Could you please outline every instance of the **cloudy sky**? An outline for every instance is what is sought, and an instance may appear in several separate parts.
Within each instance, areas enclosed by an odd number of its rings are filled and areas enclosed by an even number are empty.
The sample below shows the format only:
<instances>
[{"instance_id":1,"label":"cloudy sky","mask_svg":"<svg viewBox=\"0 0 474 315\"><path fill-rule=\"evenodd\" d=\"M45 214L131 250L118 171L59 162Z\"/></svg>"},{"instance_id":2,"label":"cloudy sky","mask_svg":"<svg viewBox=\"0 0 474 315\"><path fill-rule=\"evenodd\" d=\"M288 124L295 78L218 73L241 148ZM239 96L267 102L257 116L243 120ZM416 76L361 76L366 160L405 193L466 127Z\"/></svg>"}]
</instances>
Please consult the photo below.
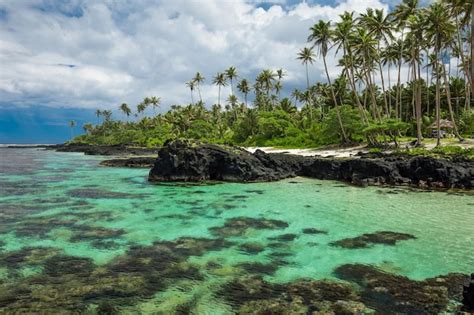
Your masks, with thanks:
<instances>
[{"instance_id":1,"label":"cloudy sky","mask_svg":"<svg viewBox=\"0 0 474 315\"><path fill-rule=\"evenodd\" d=\"M161 96L164 110L173 104L190 102L190 96L185 84L198 70L208 79L202 89L204 99L211 105L217 98L217 88L210 84L213 74L235 65L241 77L254 78L256 73L265 68L284 68L287 74L284 84L288 90L305 85L304 68L296 58L297 51L305 45L309 27L320 19L336 20L344 10L362 12L368 7L387 9L400 1L394 0L317 0L301 2L292 0L259 1L231 0L164 0L160 1L128 0L0 0L0 125L0 142L13 142L11 122L26 119L22 115L27 114L29 118L52 126L65 125L66 113L81 121L93 118L91 113L97 108L116 108L122 101L134 106L146 96ZM323 80L323 64L318 62L310 69L311 81ZM331 72L336 74L338 70L333 66L335 61L330 61ZM53 118L48 118L48 109Z\"/></svg>"}]
</instances>

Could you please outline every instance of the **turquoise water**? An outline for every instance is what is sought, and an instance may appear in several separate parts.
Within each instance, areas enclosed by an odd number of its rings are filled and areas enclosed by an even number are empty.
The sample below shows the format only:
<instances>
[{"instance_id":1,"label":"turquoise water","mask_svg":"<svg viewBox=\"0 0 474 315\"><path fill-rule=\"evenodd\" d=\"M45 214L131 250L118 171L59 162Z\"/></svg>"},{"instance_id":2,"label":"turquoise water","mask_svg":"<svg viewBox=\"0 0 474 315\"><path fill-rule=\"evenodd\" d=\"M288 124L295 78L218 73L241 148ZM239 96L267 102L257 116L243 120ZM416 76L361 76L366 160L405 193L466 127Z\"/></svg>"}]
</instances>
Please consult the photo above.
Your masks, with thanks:
<instances>
[{"instance_id":1,"label":"turquoise water","mask_svg":"<svg viewBox=\"0 0 474 315\"><path fill-rule=\"evenodd\" d=\"M342 265L352 263L371 265L387 272L419 280L453 272L474 273L474 197L468 193L429 192L398 188L357 188L337 182L298 178L271 183L241 184L210 183L206 185L162 184L148 184L147 170L98 167L101 158L72 153L61 153L31 149L0 149L0 308L25 304L23 299L6 302L4 297L13 286L26 288L31 296L38 296L38 310L49 300L41 294L47 291L64 310L85 307L90 311L97 300L97 286L112 286L134 286L116 298L119 309L128 312L174 312L181 305L191 303L195 313L233 313L233 308L216 294L221 286L236 277L248 274L257 274L270 283L286 283L303 278L337 280L333 270ZM411 234L415 239L401 240L393 246L376 244L361 248L341 248L330 243L378 231L388 231ZM147 271L153 269L161 285L144 285ZM168 264L161 251L164 247L173 249L177 258ZM153 263L165 259L166 273ZM143 263L146 268L130 271L132 267ZM317 229L313 234L302 232L307 228ZM108 293L107 300L113 302L116 295ZM68 274L67 269L78 270L74 275ZM79 287L89 295L73 291ZM88 277L75 278L83 271ZM59 270L52 281L52 270ZM69 262L67 257L76 257L75 262Z\"/></svg>"}]
</instances>

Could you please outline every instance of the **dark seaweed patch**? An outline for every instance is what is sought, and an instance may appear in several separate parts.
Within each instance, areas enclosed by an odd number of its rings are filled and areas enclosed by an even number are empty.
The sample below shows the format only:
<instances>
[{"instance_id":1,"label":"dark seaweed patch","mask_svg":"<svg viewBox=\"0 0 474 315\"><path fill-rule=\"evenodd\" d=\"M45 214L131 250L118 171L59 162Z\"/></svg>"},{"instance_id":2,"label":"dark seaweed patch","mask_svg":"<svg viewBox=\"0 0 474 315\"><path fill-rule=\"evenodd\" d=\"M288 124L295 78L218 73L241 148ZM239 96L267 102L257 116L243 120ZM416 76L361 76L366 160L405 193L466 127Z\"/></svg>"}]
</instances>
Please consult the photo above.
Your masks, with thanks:
<instances>
[{"instance_id":1,"label":"dark seaweed patch","mask_svg":"<svg viewBox=\"0 0 474 315\"><path fill-rule=\"evenodd\" d=\"M148 195L140 194L134 194L108 191L100 189L88 188L82 188L78 189L69 190L67 193L69 196L77 198L101 199L123 199L142 198Z\"/></svg>"},{"instance_id":2,"label":"dark seaweed patch","mask_svg":"<svg viewBox=\"0 0 474 315\"><path fill-rule=\"evenodd\" d=\"M361 293L362 301L367 305L385 314L392 313L415 314L439 314L445 311L450 299L459 300L462 295L462 285L466 278L463 274L450 274L446 276L429 279L422 281L414 281L402 276L386 273L380 270L370 266L357 264L348 264L336 268L335 275L341 279L357 283L361 288Z\"/></svg>"},{"instance_id":3,"label":"dark seaweed patch","mask_svg":"<svg viewBox=\"0 0 474 315\"><path fill-rule=\"evenodd\" d=\"M303 234L326 234L329 232L321 230L314 228L304 228L302 231Z\"/></svg>"},{"instance_id":4,"label":"dark seaweed patch","mask_svg":"<svg viewBox=\"0 0 474 315\"><path fill-rule=\"evenodd\" d=\"M248 254L257 254L265 250L265 246L259 243L244 243L239 246L239 250L240 250Z\"/></svg>"},{"instance_id":5,"label":"dark seaweed patch","mask_svg":"<svg viewBox=\"0 0 474 315\"><path fill-rule=\"evenodd\" d=\"M264 264L265 263L253 262L246 262L236 265L239 267L243 269L247 272L251 274L255 274L258 275L263 274L268 275L272 275L278 270L279 266L273 262Z\"/></svg>"},{"instance_id":6,"label":"dark seaweed patch","mask_svg":"<svg viewBox=\"0 0 474 315\"><path fill-rule=\"evenodd\" d=\"M267 238L270 240L283 241L285 242L292 241L297 238L298 238L298 235L290 233L285 234L280 235L276 236Z\"/></svg>"},{"instance_id":7,"label":"dark seaweed patch","mask_svg":"<svg viewBox=\"0 0 474 315\"><path fill-rule=\"evenodd\" d=\"M279 220L259 218L241 217L236 217L227 219L223 226L219 227L212 227L208 229L212 234L221 236L225 237L232 236L241 236L245 234L247 230L251 228L259 230L260 229L283 229L288 227L288 223Z\"/></svg>"},{"instance_id":8,"label":"dark seaweed patch","mask_svg":"<svg viewBox=\"0 0 474 315\"><path fill-rule=\"evenodd\" d=\"M399 241L405 240L416 239L416 237L410 234L387 231L377 231L379 232L364 234L354 238L348 238L333 242L329 245L336 246L350 249L363 248L369 247L374 244L381 244L393 246Z\"/></svg>"}]
</instances>

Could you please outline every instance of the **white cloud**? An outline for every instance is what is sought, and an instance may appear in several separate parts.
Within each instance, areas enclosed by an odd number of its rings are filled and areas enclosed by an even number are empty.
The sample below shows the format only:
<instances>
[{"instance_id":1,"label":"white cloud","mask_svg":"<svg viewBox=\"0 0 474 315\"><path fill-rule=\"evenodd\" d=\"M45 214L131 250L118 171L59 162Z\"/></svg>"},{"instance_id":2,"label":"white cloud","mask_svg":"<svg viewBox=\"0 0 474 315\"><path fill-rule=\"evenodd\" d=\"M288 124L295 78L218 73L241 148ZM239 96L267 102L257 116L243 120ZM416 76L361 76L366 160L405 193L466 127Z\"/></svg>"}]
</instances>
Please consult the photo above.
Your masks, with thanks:
<instances>
[{"instance_id":1,"label":"white cloud","mask_svg":"<svg viewBox=\"0 0 474 315\"><path fill-rule=\"evenodd\" d=\"M237 67L240 74L252 79L257 72L264 68L284 68L288 74L286 81L290 86L305 85L304 68L296 58L297 51L305 46L309 27L319 19L335 19L345 10L361 12L368 7L388 9L388 5L379 0L342 0L334 7L315 4L300 3L295 5L288 5L283 1L264 1L273 4L265 9L260 6L261 1L208 1L184 0L164 1L158 4L154 1L112 1L78 0L59 5L54 1L27 0L17 1L0 0L0 7L7 13L0 17L0 99L3 104L64 106L75 107L114 107L124 101L135 105L146 95L156 95L161 97L165 107L177 103L189 102L189 93L184 84L199 70L208 79L202 89L203 96L208 103L216 102L217 88L210 85L212 76L232 65ZM322 62L317 62L311 69L311 81L324 80ZM335 60L331 57L329 64L332 74L336 74Z\"/></svg>"}]
</instances>

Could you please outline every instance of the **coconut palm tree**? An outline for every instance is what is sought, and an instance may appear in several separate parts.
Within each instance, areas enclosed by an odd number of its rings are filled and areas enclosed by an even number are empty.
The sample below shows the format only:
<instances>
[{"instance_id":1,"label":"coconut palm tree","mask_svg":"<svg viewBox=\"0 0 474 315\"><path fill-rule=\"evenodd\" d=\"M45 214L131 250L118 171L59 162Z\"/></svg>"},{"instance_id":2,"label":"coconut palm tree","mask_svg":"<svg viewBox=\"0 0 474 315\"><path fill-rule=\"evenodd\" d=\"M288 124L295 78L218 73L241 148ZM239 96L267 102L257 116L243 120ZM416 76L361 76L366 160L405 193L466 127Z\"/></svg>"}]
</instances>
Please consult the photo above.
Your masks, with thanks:
<instances>
[{"instance_id":1,"label":"coconut palm tree","mask_svg":"<svg viewBox=\"0 0 474 315\"><path fill-rule=\"evenodd\" d=\"M213 85L214 83L217 87L218 85L218 103L216 104L220 105L220 101L221 87L226 86L227 86L227 79L225 74L223 73L217 73L215 77L213 79Z\"/></svg>"},{"instance_id":2,"label":"coconut palm tree","mask_svg":"<svg viewBox=\"0 0 474 315\"><path fill-rule=\"evenodd\" d=\"M119 108L119 109L127 118L129 117L131 113L131 109L129 108L128 104L124 103L122 103Z\"/></svg>"},{"instance_id":3,"label":"coconut palm tree","mask_svg":"<svg viewBox=\"0 0 474 315\"><path fill-rule=\"evenodd\" d=\"M93 129L93 125L90 123L85 123L87 124L83 124L83 127L82 125L84 132L86 132L87 134L91 134Z\"/></svg>"},{"instance_id":4,"label":"coconut palm tree","mask_svg":"<svg viewBox=\"0 0 474 315\"><path fill-rule=\"evenodd\" d=\"M401 116L402 102L403 98L402 94L401 75L401 70L403 62L404 54L405 49L403 45L404 43L404 39L405 29L408 17L412 15L416 12L418 6L419 0L402 0L402 3L396 6L394 10L390 15L393 21L397 26L399 31L401 31L401 35L399 39L400 47L399 53L398 74L397 84L398 90L397 97L398 95L397 103L399 103L400 111L400 118Z\"/></svg>"},{"instance_id":5,"label":"coconut palm tree","mask_svg":"<svg viewBox=\"0 0 474 315\"><path fill-rule=\"evenodd\" d=\"M301 61L303 65L304 63L306 70L306 74L307 88L308 90L310 86L309 79L308 63L313 64L313 63L315 59L315 55L312 49L313 48L309 48L305 47L299 51L297 59Z\"/></svg>"},{"instance_id":6,"label":"coconut palm tree","mask_svg":"<svg viewBox=\"0 0 474 315\"><path fill-rule=\"evenodd\" d=\"M233 79L234 79L238 76L237 71L235 67L232 66L225 70L225 74L226 78L230 80L231 91L231 95L234 95L233 88Z\"/></svg>"},{"instance_id":7,"label":"coconut palm tree","mask_svg":"<svg viewBox=\"0 0 474 315\"><path fill-rule=\"evenodd\" d=\"M377 48L380 53L381 49L381 43L383 42L387 45L389 45L390 41L394 38L393 33L393 29L391 21L389 16L385 14L383 9L376 9L375 11L369 8L366 13L361 15L360 20L362 25L367 27L369 31L369 34L373 35L378 41ZM390 115L386 93L384 77L382 63L379 55L377 59L378 66L381 79L382 89L383 99L384 97L385 112L387 117Z\"/></svg>"},{"instance_id":8,"label":"coconut palm tree","mask_svg":"<svg viewBox=\"0 0 474 315\"><path fill-rule=\"evenodd\" d=\"M247 100L248 93L250 92L250 85L246 79L242 79L237 85L237 89L244 95L245 104L247 108L248 107Z\"/></svg>"},{"instance_id":9,"label":"coconut palm tree","mask_svg":"<svg viewBox=\"0 0 474 315\"><path fill-rule=\"evenodd\" d=\"M69 121L69 125L71 132L71 140L73 140L74 136L74 127L77 125L75 120L71 120Z\"/></svg>"},{"instance_id":10,"label":"coconut palm tree","mask_svg":"<svg viewBox=\"0 0 474 315\"><path fill-rule=\"evenodd\" d=\"M156 108L160 105L161 101L161 98L160 97L152 96L150 99L149 103L151 104L153 109L154 115L156 115Z\"/></svg>"},{"instance_id":11,"label":"coconut palm tree","mask_svg":"<svg viewBox=\"0 0 474 315\"><path fill-rule=\"evenodd\" d=\"M193 81L195 82L197 87L200 100L202 103L202 98L200 88L201 83L204 82L205 78L199 73L201 72L197 72L192 80Z\"/></svg>"},{"instance_id":12,"label":"coconut palm tree","mask_svg":"<svg viewBox=\"0 0 474 315\"><path fill-rule=\"evenodd\" d=\"M137 107L137 114L139 114L139 115L143 113L144 113L145 109L146 111L147 104L146 104L143 102L142 102L138 104Z\"/></svg>"},{"instance_id":13,"label":"coconut palm tree","mask_svg":"<svg viewBox=\"0 0 474 315\"><path fill-rule=\"evenodd\" d=\"M436 89L436 115L437 137L437 142L436 146L440 146L440 107L441 103L440 96L440 79L442 72L440 65L440 52L443 47L443 43L449 35L447 34L452 31L449 26L449 15L446 14L446 7L440 3L434 3L427 8L427 16L426 33L431 43L434 47L435 61Z\"/></svg>"},{"instance_id":14,"label":"coconut palm tree","mask_svg":"<svg viewBox=\"0 0 474 315\"><path fill-rule=\"evenodd\" d=\"M112 112L111 110L106 110L102 111L102 116L104 117L104 121L107 122L109 122L111 120Z\"/></svg>"},{"instance_id":15,"label":"coconut palm tree","mask_svg":"<svg viewBox=\"0 0 474 315\"><path fill-rule=\"evenodd\" d=\"M311 33L308 38L308 42L313 42L313 47L317 47L318 52L322 56L327 79L330 87L331 93L335 107L337 116L338 122L340 126L343 138L343 142L347 143L348 140L342 121L335 94L332 85L328 70L326 59L327 54L330 46L332 33L330 27L330 21L326 22L320 20L319 22L313 25L310 29Z\"/></svg>"},{"instance_id":16,"label":"coconut palm tree","mask_svg":"<svg viewBox=\"0 0 474 315\"><path fill-rule=\"evenodd\" d=\"M96 118L97 116L97 126L99 123L99 119L101 115L102 117L102 111L98 109L95 111Z\"/></svg>"},{"instance_id":17,"label":"coconut palm tree","mask_svg":"<svg viewBox=\"0 0 474 315\"><path fill-rule=\"evenodd\" d=\"M191 95L191 104L194 104L194 99L193 92L195 88L196 83L194 82L196 81L192 80L188 82L187 81L186 86L190 89Z\"/></svg>"}]
</instances>

